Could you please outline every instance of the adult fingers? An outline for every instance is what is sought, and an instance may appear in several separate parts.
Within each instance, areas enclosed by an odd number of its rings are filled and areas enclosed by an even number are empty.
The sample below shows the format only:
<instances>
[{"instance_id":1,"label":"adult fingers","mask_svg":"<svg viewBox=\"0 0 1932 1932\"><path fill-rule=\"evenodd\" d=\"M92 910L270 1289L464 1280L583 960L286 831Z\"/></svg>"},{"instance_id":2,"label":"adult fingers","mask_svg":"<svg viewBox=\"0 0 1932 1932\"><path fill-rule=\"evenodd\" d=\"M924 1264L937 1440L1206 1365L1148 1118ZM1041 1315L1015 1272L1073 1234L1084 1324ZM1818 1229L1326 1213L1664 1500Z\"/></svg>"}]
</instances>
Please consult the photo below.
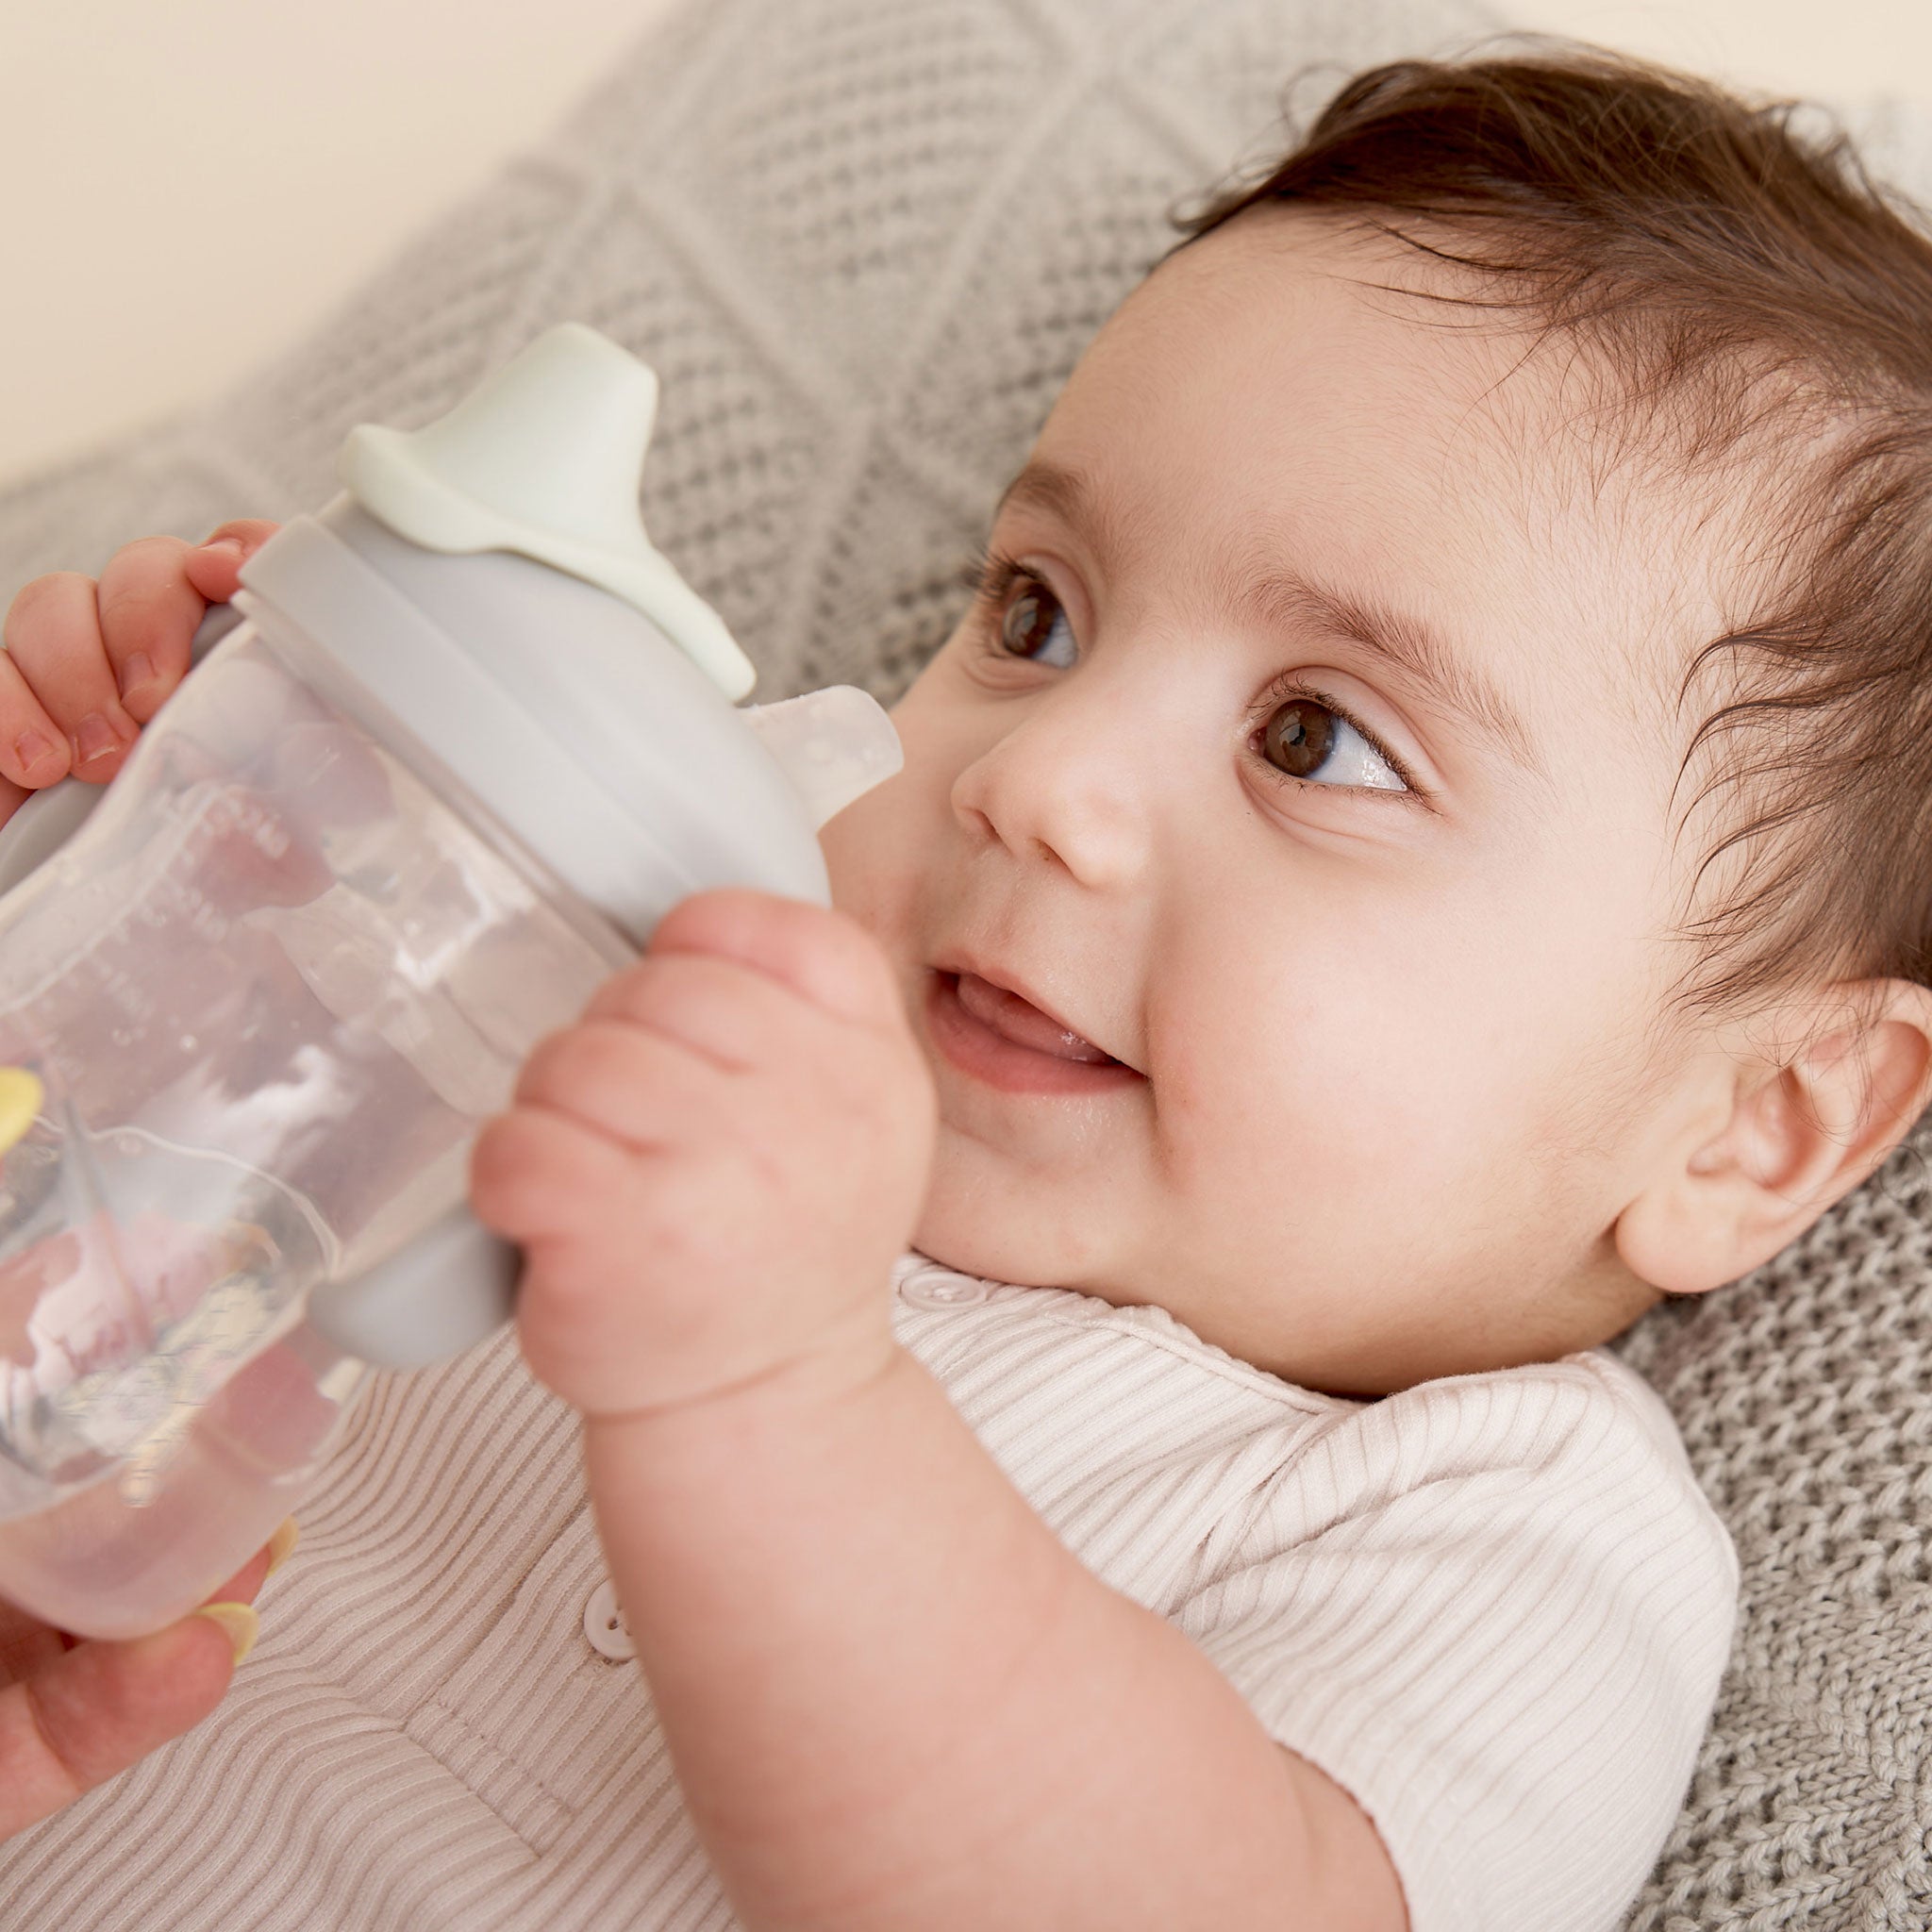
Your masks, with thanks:
<instances>
[{"instance_id":1,"label":"adult fingers","mask_svg":"<svg viewBox=\"0 0 1932 1932\"><path fill-rule=\"evenodd\" d=\"M236 1667L234 1625L254 1629L246 1614L218 1619L196 1614L145 1638L119 1642L76 1641L8 1604L0 1606L0 1839L24 1829L190 1728L217 1705ZM294 1548L298 1533L291 1518L208 1599L209 1604L249 1606L268 1573Z\"/></svg>"},{"instance_id":2,"label":"adult fingers","mask_svg":"<svg viewBox=\"0 0 1932 1932\"><path fill-rule=\"evenodd\" d=\"M152 1636L122 1642L84 1642L45 1663L29 1677L0 1690L0 1840L12 1835L54 1812L192 1726L214 1708L229 1683L235 1661L229 1636L213 1619L192 1615Z\"/></svg>"},{"instance_id":3,"label":"adult fingers","mask_svg":"<svg viewBox=\"0 0 1932 1932\"><path fill-rule=\"evenodd\" d=\"M69 746L71 772L90 781L104 782L118 770L140 727L124 708L102 639L94 581L74 573L59 573L34 580L18 594L4 622L6 654ZM20 772L6 773L17 782L25 782Z\"/></svg>"},{"instance_id":4,"label":"adult fingers","mask_svg":"<svg viewBox=\"0 0 1932 1932\"><path fill-rule=\"evenodd\" d=\"M258 1552L206 1601L211 1603L252 1603L276 1557L276 1545L273 1542ZM279 1539L291 1525L275 1532Z\"/></svg>"},{"instance_id":5,"label":"adult fingers","mask_svg":"<svg viewBox=\"0 0 1932 1932\"><path fill-rule=\"evenodd\" d=\"M35 1674L48 1662L86 1641L58 1629L9 1601L0 1598L0 1687L17 1683ZM299 1528L292 1518L282 1523L269 1541L207 1599L207 1603L251 1604L269 1572L284 1560L299 1540Z\"/></svg>"},{"instance_id":6,"label":"adult fingers","mask_svg":"<svg viewBox=\"0 0 1932 1932\"><path fill-rule=\"evenodd\" d=\"M0 1600L0 1688L32 1675L66 1650L73 1648L78 1640L66 1636L8 1601Z\"/></svg>"}]
</instances>

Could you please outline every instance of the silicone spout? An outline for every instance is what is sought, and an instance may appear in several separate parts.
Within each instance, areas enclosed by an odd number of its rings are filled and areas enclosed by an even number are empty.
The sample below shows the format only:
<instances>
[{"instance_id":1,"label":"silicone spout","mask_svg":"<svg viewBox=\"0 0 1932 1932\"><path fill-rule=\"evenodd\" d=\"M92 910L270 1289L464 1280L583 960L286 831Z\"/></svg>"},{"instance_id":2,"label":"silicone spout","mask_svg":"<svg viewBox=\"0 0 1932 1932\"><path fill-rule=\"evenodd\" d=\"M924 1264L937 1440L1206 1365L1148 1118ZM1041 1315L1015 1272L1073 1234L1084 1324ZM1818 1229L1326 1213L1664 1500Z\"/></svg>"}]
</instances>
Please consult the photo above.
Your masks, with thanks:
<instances>
[{"instance_id":1,"label":"silicone spout","mask_svg":"<svg viewBox=\"0 0 1932 1932\"><path fill-rule=\"evenodd\" d=\"M341 478L358 504L391 530L423 548L456 555L500 549L525 555L595 585L639 608L735 702L750 692L756 673L720 618L688 587L646 536L639 511L639 484L656 413L658 384L654 372L606 337L578 323L552 327L440 420L413 433L365 424L351 431L341 457Z\"/></svg>"},{"instance_id":2,"label":"silicone spout","mask_svg":"<svg viewBox=\"0 0 1932 1932\"><path fill-rule=\"evenodd\" d=\"M833 686L774 704L745 708L740 714L763 743L801 798L815 831L854 800L903 769L903 749L888 713L869 694L852 686Z\"/></svg>"}]
</instances>

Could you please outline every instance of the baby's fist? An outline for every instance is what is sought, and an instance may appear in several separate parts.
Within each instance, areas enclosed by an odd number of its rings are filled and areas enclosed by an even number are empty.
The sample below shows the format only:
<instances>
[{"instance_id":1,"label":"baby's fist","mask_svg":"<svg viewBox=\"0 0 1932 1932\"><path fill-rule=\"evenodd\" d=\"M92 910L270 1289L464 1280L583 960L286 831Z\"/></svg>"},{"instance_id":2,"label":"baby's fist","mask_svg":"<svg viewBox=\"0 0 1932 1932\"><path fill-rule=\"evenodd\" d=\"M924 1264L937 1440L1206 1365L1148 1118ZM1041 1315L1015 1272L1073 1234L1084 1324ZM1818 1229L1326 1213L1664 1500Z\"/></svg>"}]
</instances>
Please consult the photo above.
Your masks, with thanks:
<instances>
[{"instance_id":1,"label":"baby's fist","mask_svg":"<svg viewBox=\"0 0 1932 1932\"><path fill-rule=\"evenodd\" d=\"M933 1090L887 960L867 933L841 914L761 893L731 890L688 899L662 921L643 959L605 984L575 1024L541 1042L525 1064L509 1110L484 1128L472 1161L473 1202L480 1218L525 1250L517 1322L525 1354L538 1376L589 1416L621 1416L722 1392L793 1368L859 1375L890 1351L888 1278L918 1219L927 1181L935 1125Z\"/></svg>"}]
</instances>

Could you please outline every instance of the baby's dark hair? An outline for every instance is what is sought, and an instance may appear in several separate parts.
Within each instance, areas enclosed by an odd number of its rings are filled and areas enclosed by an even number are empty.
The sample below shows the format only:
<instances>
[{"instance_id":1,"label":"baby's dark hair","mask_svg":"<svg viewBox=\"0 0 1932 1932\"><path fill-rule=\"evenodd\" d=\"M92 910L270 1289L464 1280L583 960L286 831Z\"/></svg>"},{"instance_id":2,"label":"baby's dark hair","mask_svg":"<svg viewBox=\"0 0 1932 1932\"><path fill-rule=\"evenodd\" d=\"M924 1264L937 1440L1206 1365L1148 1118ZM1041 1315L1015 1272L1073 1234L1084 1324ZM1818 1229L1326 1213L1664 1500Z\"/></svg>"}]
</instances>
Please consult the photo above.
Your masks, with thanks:
<instances>
[{"instance_id":1,"label":"baby's dark hair","mask_svg":"<svg viewBox=\"0 0 1932 1932\"><path fill-rule=\"evenodd\" d=\"M1674 695L1686 731L1675 821L1705 841L1679 936L1694 943L1675 1001L1707 1013L1747 1008L1760 996L1837 978L1897 977L1932 985L1932 244L1911 205L1874 184L1843 134L1802 132L1794 105L1750 106L1711 84L1591 50L1563 46L1500 58L1386 65L1347 82L1286 157L1175 218L1189 244L1256 204L1285 203L1356 219L1455 268L1458 292L1441 299L1515 312L1543 340L1565 336L1598 348L1622 390L1613 414L1626 438L1717 474L1741 456L1775 508L1774 528L1759 533L1762 599L1734 630L1701 644Z\"/></svg>"}]
</instances>

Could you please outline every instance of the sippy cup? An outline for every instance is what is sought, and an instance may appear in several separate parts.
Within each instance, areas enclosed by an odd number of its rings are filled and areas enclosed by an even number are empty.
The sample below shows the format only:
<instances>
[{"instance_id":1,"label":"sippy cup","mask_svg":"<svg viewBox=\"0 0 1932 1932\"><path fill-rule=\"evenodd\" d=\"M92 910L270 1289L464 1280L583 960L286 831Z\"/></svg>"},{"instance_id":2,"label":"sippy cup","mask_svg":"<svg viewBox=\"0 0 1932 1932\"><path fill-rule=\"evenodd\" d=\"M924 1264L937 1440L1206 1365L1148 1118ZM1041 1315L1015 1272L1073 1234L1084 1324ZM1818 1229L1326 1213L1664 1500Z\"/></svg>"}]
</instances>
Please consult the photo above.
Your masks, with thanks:
<instances>
[{"instance_id":1,"label":"sippy cup","mask_svg":"<svg viewBox=\"0 0 1932 1932\"><path fill-rule=\"evenodd\" d=\"M164 706L106 792L68 782L34 798L0 834L0 1593L65 1631L116 1639L160 1627L201 1602L253 1553L310 1486L367 1367L421 1367L482 1339L508 1319L517 1261L463 1208L468 1148L540 1037L567 1023L680 897L724 884L825 900L816 826L898 766L897 738L876 704L849 687L740 710L753 673L723 625L650 544L638 520L638 480L658 397L653 372L585 326L555 327L438 423L410 436L365 425L344 446L341 496L282 528L244 567L235 603L202 627L206 660Z\"/></svg>"}]
</instances>

